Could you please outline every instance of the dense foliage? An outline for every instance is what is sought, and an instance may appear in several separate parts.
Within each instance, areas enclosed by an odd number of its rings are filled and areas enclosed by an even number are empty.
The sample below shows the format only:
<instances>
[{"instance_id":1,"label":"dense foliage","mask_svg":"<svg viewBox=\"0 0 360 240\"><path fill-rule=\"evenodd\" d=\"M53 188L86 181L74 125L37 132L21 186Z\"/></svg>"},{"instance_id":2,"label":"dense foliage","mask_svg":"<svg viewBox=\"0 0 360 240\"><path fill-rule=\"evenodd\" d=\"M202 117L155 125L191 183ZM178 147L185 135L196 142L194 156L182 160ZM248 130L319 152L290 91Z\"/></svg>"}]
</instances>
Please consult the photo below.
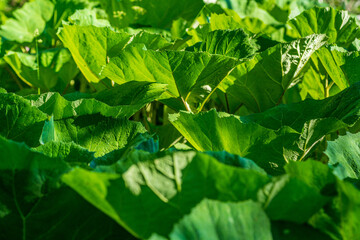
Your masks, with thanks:
<instances>
[{"instance_id":1,"label":"dense foliage","mask_svg":"<svg viewBox=\"0 0 360 240\"><path fill-rule=\"evenodd\" d=\"M242 239L247 240L320 239L349 240L360 239L360 26L355 15L314 0L220 0L216 1L190 0L36 0L28 2L13 1L11 5L1 5L0 103L0 239L172 239Z\"/></svg>"}]
</instances>

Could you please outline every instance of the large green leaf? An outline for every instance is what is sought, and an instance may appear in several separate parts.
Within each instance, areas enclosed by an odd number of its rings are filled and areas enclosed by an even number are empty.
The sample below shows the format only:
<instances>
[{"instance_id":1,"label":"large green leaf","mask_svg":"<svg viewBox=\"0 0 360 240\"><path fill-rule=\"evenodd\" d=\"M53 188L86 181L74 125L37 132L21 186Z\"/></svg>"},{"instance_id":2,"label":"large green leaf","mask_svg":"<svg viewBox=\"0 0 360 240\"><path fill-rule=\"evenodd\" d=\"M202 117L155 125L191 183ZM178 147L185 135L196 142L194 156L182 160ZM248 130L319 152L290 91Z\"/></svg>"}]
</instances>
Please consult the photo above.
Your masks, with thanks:
<instances>
[{"instance_id":1,"label":"large green leaf","mask_svg":"<svg viewBox=\"0 0 360 240\"><path fill-rule=\"evenodd\" d=\"M274 130L279 129L284 126L288 126L300 132L304 127L305 123L315 122L320 123L327 120L327 124L322 126L316 126L322 131L326 131L331 130L331 125L338 125L339 127L352 126L360 118L360 84L357 83L336 95L320 101L312 100L308 100L297 103L280 105L264 112L241 117L241 121L245 123L255 122L267 128L274 129ZM331 131L336 131L340 129L335 129ZM313 121L315 120L321 120L319 121Z\"/></svg>"},{"instance_id":2,"label":"large green leaf","mask_svg":"<svg viewBox=\"0 0 360 240\"><path fill-rule=\"evenodd\" d=\"M250 110L254 112L260 112L280 104L285 93L291 86L295 84L304 67L314 52L326 43L325 39L325 35L311 35L311 36L288 43L284 44L279 44L257 55L252 59L237 66L220 88L231 96L239 105L243 104Z\"/></svg>"},{"instance_id":3,"label":"large green leaf","mask_svg":"<svg viewBox=\"0 0 360 240\"><path fill-rule=\"evenodd\" d=\"M61 174L69 170L69 166L64 162L57 158L61 153L54 153L52 157L46 156L38 152L30 150L25 144L16 143L0 137L0 208L0 227L2 230L0 234L0 239L12 239L16 240L25 239L32 239L36 240L45 239L56 239L60 238L67 239L109 239L114 238L131 239L129 235L120 227L116 223L85 201L73 191L66 187L60 187L59 179Z\"/></svg>"},{"instance_id":4,"label":"large green leaf","mask_svg":"<svg viewBox=\"0 0 360 240\"><path fill-rule=\"evenodd\" d=\"M191 213L183 218L180 222L176 224L170 235L170 240L192 239L207 240L237 239L242 240L256 240L258 239L271 240L272 236L270 226L270 222L260 205L251 201L235 203L227 203L206 199L192 209Z\"/></svg>"},{"instance_id":5,"label":"large green leaf","mask_svg":"<svg viewBox=\"0 0 360 240\"><path fill-rule=\"evenodd\" d=\"M144 133L146 131L142 124L137 122L133 122L126 119L116 119L104 117L98 114L86 115L74 118L66 118L61 120L55 121L53 119L49 120L51 124L50 127L44 127L42 134L41 139L50 139L54 141L65 142L73 142L87 149L92 152L94 152L96 157L100 156L123 147L140 133ZM52 138L48 138L49 133L54 136Z\"/></svg>"},{"instance_id":6,"label":"large green leaf","mask_svg":"<svg viewBox=\"0 0 360 240\"><path fill-rule=\"evenodd\" d=\"M299 223L303 223L309 220L311 216L318 212L331 198L328 196L323 196L321 191L329 185L334 184L336 180L329 167L326 165L319 162L312 161L308 161L304 163L291 163L285 166L287 175L280 176L272 179L272 182L266 185L258 194L258 200L262 203L264 208L271 220L285 220Z\"/></svg>"},{"instance_id":7,"label":"large green leaf","mask_svg":"<svg viewBox=\"0 0 360 240\"><path fill-rule=\"evenodd\" d=\"M9 64L21 80L28 84L28 85L48 91L50 90L55 91L63 92L69 82L77 75L79 71L68 50L63 48L56 49L52 49L41 51L39 53L40 64L38 69L37 55L18 52L11 52L4 57L5 61Z\"/></svg>"},{"instance_id":8,"label":"large green leaf","mask_svg":"<svg viewBox=\"0 0 360 240\"><path fill-rule=\"evenodd\" d=\"M289 21L288 23L297 33L297 37L305 37L309 35L316 34L326 34L328 37L328 43L332 44L333 43L337 44L337 45L346 47L351 45L351 44L356 38L360 37L360 30L357 24L355 19L349 15L346 11L339 11L329 7L325 8L321 8L315 7L304 12Z\"/></svg>"},{"instance_id":9,"label":"large green leaf","mask_svg":"<svg viewBox=\"0 0 360 240\"><path fill-rule=\"evenodd\" d=\"M45 30L46 22L50 20L53 14L54 4L49 0L36 0L31 2L27 3L21 8L13 12L14 17L7 20L4 25L1 26L0 31L0 35L5 38L9 40L14 41L21 43L27 42L31 42L34 40L35 36L40 34Z\"/></svg>"},{"instance_id":10,"label":"large green leaf","mask_svg":"<svg viewBox=\"0 0 360 240\"><path fill-rule=\"evenodd\" d=\"M153 101L161 95L164 91L165 86L161 84L141 82L128 82L128 83L106 90L93 94L71 94L62 96L58 93L47 93L40 95L33 95L25 97L31 101L31 105L36 107L43 112L53 116L55 120L72 117L95 114L99 113L104 116L118 118L129 118L147 104Z\"/></svg>"},{"instance_id":11,"label":"large green leaf","mask_svg":"<svg viewBox=\"0 0 360 240\"><path fill-rule=\"evenodd\" d=\"M127 44L136 43L143 43L150 49L156 49L171 45L163 38L157 34L152 34L145 32L141 32L133 36L130 34L123 32L117 32L109 27L84 26L72 25L66 25L66 23L58 34L59 37L64 44L70 51L76 63L89 82L98 82L105 77L102 73L104 67L110 60L110 58L114 57L121 53L121 51ZM134 81L138 79L130 79Z\"/></svg>"},{"instance_id":12,"label":"large green leaf","mask_svg":"<svg viewBox=\"0 0 360 240\"><path fill-rule=\"evenodd\" d=\"M189 108L188 105L194 110L201 109L210 96L215 90L227 75L238 63L237 59L219 55L200 52L197 53L185 51L161 51L145 50L138 46L131 46L125 49L118 56L111 58L109 63L104 70L103 74L112 80L120 84L131 80L153 82L163 83L168 85L167 95L163 96L164 101L170 99L178 99L177 104L182 104ZM171 103L165 102L175 109L179 109Z\"/></svg>"},{"instance_id":13,"label":"large green leaf","mask_svg":"<svg viewBox=\"0 0 360 240\"><path fill-rule=\"evenodd\" d=\"M249 57L254 54L258 49L258 47L255 40L251 39L249 35L245 33L241 28L236 30L216 30L208 33L205 40L201 44L198 48L195 45L194 51L200 51L207 52L213 54L217 54L237 58L242 58Z\"/></svg>"},{"instance_id":14,"label":"large green leaf","mask_svg":"<svg viewBox=\"0 0 360 240\"><path fill-rule=\"evenodd\" d=\"M2 126L0 129L0 135L13 140L18 141L22 141L26 142L29 146L39 146L39 140L44 122L47 118L47 115L35 107L31 106L30 102L21 97L11 93L0 93L0 125Z\"/></svg>"},{"instance_id":15,"label":"large green leaf","mask_svg":"<svg viewBox=\"0 0 360 240\"><path fill-rule=\"evenodd\" d=\"M254 160L257 165L274 174L278 174L282 172L282 168L287 161L294 160L294 151L302 151L293 145L298 141L301 134L286 126L278 130L273 130L265 128L255 123L242 123L239 117L223 113L218 113L214 110L208 112L200 113L196 115L184 112L177 114L173 114L169 119L178 130L189 142L196 149L200 151L225 151Z\"/></svg>"},{"instance_id":16,"label":"large green leaf","mask_svg":"<svg viewBox=\"0 0 360 240\"><path fill-rule=\"evenodd\" d=\"M291 160L297 161L305 159L318 142L322 140L327 134L337 131L350 126L354 125L359 118L360 110L359 98L360 84L356 84L333 97L320 101L310 100L294 104L281 105L264 112L243 117L239 117L223 113L216 113L216 111L212 111L195 115L183 112L171 116L170 121L178 130L197 150L204 151L220 151L224 150L253 160L262 167L268 170L274 168L282 167L287 162Z\"/></svg>"},{"instance_id":17,"label":"large green leaf","mask_svg":"<svg viewBox=\"0 0 360 240\"><path fill-rule=\"evenodd\" d=\"M80 163L89 164L95 158L93 152L90 152L86 149L72 142L70 143L50 141L33 149L34 150L40 152L45 155L51 158L59 158L66 162L70 164L82 164Z\"/></svg>"},{"instance_id":18,"label":"large green leaf","mask_svg":"<svg viewBox=\"0 0 360 240\"><path fill-rule=\"evenodd\" d=\"M101 0L100 3L107 13L111 24L117 27L126 27L130 25L150 26L160 28L166 28L171 26L172 21L178 19L180 17L189 21L193 20L200 11L204 4L202 0L185 0L181 1L171 0L159 0L155 2L151 0L134 1L130 0L119 1L113 0Z\"/></svg>"},{"instance_id":19,"label":"large green leaf","mask_svg":"<svg viewBox=\"0 0 360 240\"><path fill-rule=\"evenodd\" d=\"M349 84L353 84L360 81L360 73L359 68L356 67L358 66L360 59L360 52L350 52L352 53L347 53L343 55L344 59L343 57L344 64L340 66L343 70L348 80Z\"/></svg>"},{"instance_id":20,"label":"large green leaf","mask_svg":"<svg viewBox=\"0 0 360 240\"><path fill-rule=\"evenodd\" d=\"M334 141L329 141L327 147L325 154L329 157L329 164L335 166L335 174L339 177L343 179L348 177L358 179L360 178L360 133L354 134L348 133L344 136L341 136Z\"/></svg>"},{"instance_id":21,"label":"large green leaf","mask_svg":"<svg viewBox=\"0 0 360 240\"><path fill-rule=\"evenodd\" d=\"M268 180L267 176L251 170L228 166L205 154L193 152L184 152L149 154L142 151L136 151L125 159L110 167L102 167L98 169L109 173L90 172L82 169L76 169L64 175L62 180L81 195L88 201L114 219L137 237L146 238L155 233L167 236L176 222L177 222L204 198L215 199L226 201L240 201L256 197L257 190L266 184Z\"/></svg>"},{"instance_id":22,"label":"large green leaf","mask_svg":"<svg viewBox=\"0 0 360 240\"><path fill-rule=\"evenodd\" d=\"M332 96L341 91L345 89L350 85L348 80L346 74L341 67L346 61L345 58L344 53L339 51L335 48L329 47L322 47L315 52L308 63L308 69L303 75L301 83L299 84L300 94L303 99L309 98L318 99L323 99Z\"/></svg>"},{"instance_id":23,"label":"large green leaf","mask_svg":"<svg viewBox=\"0 0 360 240\"><path fill-rule=\"evenodd\" d=\"M238 31L239 29L243 29L247 32L250 32L252 36L252 42L256 41L260 44L262 39L271 42L273 41L259 37L259 36L264 35L269 37L273 40L284 42L284 37L286 37L285 31L287 31L284 26L275 26L266 24L258 18L248 17L241 18L235 13L227 9L226 13L222 13L212 12L206 14L206 20L210 19L210 22L206 21L200 25L195 28L189 28L187 32L192 38L186 42L190 45L193 45L198 42L201 42L206 40L208 34L213 31L220 30L229 30ZM265 49L268 47L262 47ZM260 45L264 45L263 43Z\"/></svg>"},{"instance_id":24,"label":"large green leaf","mask_svg":"<svg viewBox=\"0 0 360 240\"><path fill-rule=\"evenodd\" d=\"M58 35L60 39L69 50L79 68L89 82L98 82L104 77L100 75L103 66L107 64L107 58L112 55L115 56L128 41L130 40L131 36L125 33L118 33L108 27L83 26L69 25L64 25Z\"/></svg>"},{"instance_id":25,"label":"large green leaf","mask_svg":"<svg viewBox=\"0 0 360 240\"><path fill-rule=\"evenodd\" d=\"M360 232L358 226L360 222L360 191L354 187L351 183L343 181L338 180L336 189L338 194L333 200L331 204L315 215L309 220L310 224L331 236L333 240L334 239L344 239L348 240L355 239L360 235Z\"/></svg>"}]
</instances>

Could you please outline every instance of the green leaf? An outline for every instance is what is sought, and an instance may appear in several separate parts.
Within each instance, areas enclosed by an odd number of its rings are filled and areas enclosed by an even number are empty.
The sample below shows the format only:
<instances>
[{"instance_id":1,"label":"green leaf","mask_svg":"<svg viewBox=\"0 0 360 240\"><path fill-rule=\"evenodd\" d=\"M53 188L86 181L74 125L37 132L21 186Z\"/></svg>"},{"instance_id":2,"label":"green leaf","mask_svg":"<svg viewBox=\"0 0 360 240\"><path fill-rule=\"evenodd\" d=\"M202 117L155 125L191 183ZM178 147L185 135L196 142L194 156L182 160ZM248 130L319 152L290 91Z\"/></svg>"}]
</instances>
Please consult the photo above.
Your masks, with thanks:
<instances>
[{"instance_id":1,"label":"green leaf","mask_svg":"<svg viewBox=\"0 0 360 240\"><path fill-rule=\"evenodd\" d=\"M40 68L39 70L40 74L40 79L38 76L38 67L36 54L30 54L18 52L9 52L4 58L6 62L10 65L20 79L31 86L49 91L49 90L63 92L70 81L75 78L79 71L68 50L63 48L59 48L57 49L52 49L41 51L39 52Z\"/></svg>"},{"instance_id":2,"label":"green leaf","mask_svg":"<svg viewBox=\"0 0 360 240\"><path fill-rule=\"evenodd\" d=\"M72 142L70 143L61 142L57 142L51 141L53 142L47 142L40 146L33 149L34 150L40 152L45 155L51 158L53 158L57 157L70 164L76 164L83 163L88 164L95 158L93 152L90 152L86 149Z\"/></svg>"},{"instance_id":3,"label":"green leaf","mask_svg":"<svg viewBox=\"0 0 360 240\"><path fill-rule=\"evenodd\" d=\"M276 5L275 4L275 0L260 1L258 0L221 0L220 3L223 7L232 9L238 13L242 17L254 17L258 18L267 24L275 24L280 22L278 20L285 22L288 16L288 12L279 10L276 14L273 14L272 11Z\"/></svg>"},{"instance_id":4,"label":"green leaf","mask_svg":"<svg viewBox=\"0 0 360 240\"><path fill-rule=\"evenodd\" d=\"M55 171L54 172L58 171L57 174L62 175L59 173L63 172L63 173L69 170L69 166L64 162L60 160L52 159L36 151L32 150L23 143L18 143L4 138L0 136L0 155L2 160L0 163L0 170L9 170L13 171L18 170L23 170L29 168L36 169L40 172L43 170Z\"/></svg>"},{"instance_id":5,"label":"green leaf","mask_svg":"<svg viewBox=\"0 0 360 240\"><path fill-rule=\"evenodd\" d=\"M45 120L47 120L47 115L35 107L31 106L30 102L21 97L11 93L0 93L0 125L2 126L0 129L0 135L12 140L16 141L25 142L30 146L34 147L39 145L39 140L43 126Z\"/></svg>"},{"instance_id":6,"label":"green leaf","mask_svg":"<svg viewBox=\"0 0 360 240\"><path fill-rule=\"evenodd\" d=\"M278 175L283 172L282 167L289 161L294 159L294 152L302 152L299 148L294 146L300 137L299 133L286 126L278 130L273 130L265 128L255 123L242 123L239 117L223 113L218 113L214 110L202 113L196 115L183 112L171 115L169 119L177 129L189 142L193 147L199 151L224 151L251 159L257 164L269 173Z\"/></svg>"},{"instance_id":7,"label":"green leaf","mask_svg":"<svg viewBox=\"0 0 360 240\"><path fill-rule=\"evenodd\" d=\"M268 181L267 176L251 170L232 167L221 163L212 157L201 153L191 152L159 153L153 154L138 151L131 154L126 160L120 161L113 166L98 169L109 173L90 172L79 168L64 175L62 180L81 195L88 201L112 218L137 237L148 238L153 232L167 237L174 224L177 222L204 198L215 199L226 201L240 201L256 197L256 191Z\"/></svg>"},{"instance_id":8,"label":"green leaf","mask_svg":"<svg viewBox=\"0 0 360 240\"><path fill-rule=\"evenodd\" d=\"M49 120L45 122L42 132L44 133L40 136L40 144L42 144L42 145L49 142L56 141L57 139L56 133L55 130L54 120L53 115Z\"/></svg>"},{"instance_id":9,"label":"green leaf","mask_svg":"<svg viewBox=\"0 0 360 240\"><path fill-rule=\"evenodd\" d=\"M321 163L313 161L308 161L304 163L291 163L285 167L287 174L279 177L273 178L271 183L267 184L258 194L258 200L262 203L264 208L270 219L275 220L284 220L299 223L303 223L310 219L310 217L320 210L330 199L330 197L321 195L322 189L331 184L335 184L336 180L330 169L325 165Z\"/></svg>"},{"instance_id":10,"label":"green leaf","mask_svg":"<svg viewBox=\"0 0 360 240\"><path fill-rule=\"evenodd\" d=\"M295 84L304 67L309 60L312 54L318 49L325 44L325 35L311 35L311 36L288 43L284 44L279 44L257 55L251 60L238 65L223 84L220 89L232 96L239 105L244 104L250 110L254 112L260 112L280 104L285 93L289 88Z\"/></svg>"},{"instance_id":11,"label":"green leaf","mask_svg":"<svg viewBox=\"0 0 360 240\"><path fill-rule=\"evenodd\" d=\"M134 151L138 150L142 150L150 153L154 153L159 152L159 144L157 140L154 140L153 136L147 133L143 133L145 134L139 134L135 137L128 141L126 145L120 149L115 150L93 160L90 164L91 168L96 168L97 166L104 165L106 166L111 165L117 162L117 161L121 161Z\"/></svg>"},{"instance_id":12,"label":"green leaf","mask_svg":"<svg viewBox=\"0 0 360 240\"><path fill-rule=\"evenodd\" d=\"M226 76L238 63L237 59L219 55L200 52L197 53L184 51L162 51L144 50L138 46L134 47L130 46L123 51L117 57L111 58L109 63L104 70L103 74L112 80L120 84L131 80L152 82L156 82L168 85L167 95L163 95L162 100L177 110L179 103L188 106L188 103L193 110L201 109L204 104ZM176 107L175 105L165 101L178 99Z\"/></svg>"},{"instance_id":13,"label":"green leaf","mask_svg":"<svg viewBox=\"0 0 360 240\"><path fill-rule=\"evenodd\" d=\"M333 55L337 56L333 58L337 60L338 65L340 65L350 85L359 82L359 77L360 73L358 68L356 67L359 63L360 59L360 52L346 52L332 51Z\"/></svg>"},{"instance_id":14,"label":"green leaf","mask_svg":"<svg viewBox=\"0 0 360 240\"><path fill-rule=\"evenodd\" d=\"M249 159L243 158L237 155L231 154L225 151L217 152L212 152L208 151L203 153L210 155L217 159L221 162L228 165L233 166L239 167L247 169L251 169L255 171L257 171L261 173L266 174L266 172L256 164L256 163Z\"/></svg>"},{"instance_id":15,"label":"green leaf","mask_svg":"<svg viewBox=\"0 0 360 240\"><path fill-rule=\"evenodd\" d=\"M223 113L216 113L216 111L212 111L195 115L183 112L171 115L170 120L182 135L199 151L225 151L245 157L255 161L259 166L264 168L268 171L281 171L281 167L287 162L291 160L296 161L305 159L314 147L328 134L345 128L354 125L359 118L360 109L359 100L359 95L360 84L356 84L333 97L320 101L311 100L302 102L295 104L281 105L264 112L243 117L239 117Z\"/></svg>"},{"instance_id":16,"label":"green leaf","mask_svg":"<svg viewBox=\"0 0 360 240\"><path fill-rule=\"evenodd\" d=\"M334 172L339 178L343 179L348 177L358 179L360 178L360 133L354 134L348 133L344 136L341 136L334 141L328 141L327 146L325 153L329 158L329 164L335 168Z\"/></svg>"},{"instance_id":17,"label":"green leaf","mask_svg":"<svg viewBox=\"0 0 360 240\"><path fill-rule=\"evenodd\" d=\"M237 58L244 58L252 56L258 49L258 47L255 40L250 39L250 36L241 29L235 30L217 30L210 32L206 35L206 39L203 41L199 47L195 47L194 51L207 52L213 54L217 54Z\"/></svg>"},{"instance_id":18,"label":"green leaf","mask_svg":"<svg viewBox=\"0 0 360 240\"><path fill-rule=\"evenodd\" d=\"M250 201L235 203L228 203L205 199L202 202L192 209L191 213L183 218L180 222L176 224L173 230L170 234L170 240L190 239L209 240L234 239L245 240L268 239L272 239L272 236L270 228L270 222L260 205L254 202Z\"/></svg>"},{"instance_id":19,"label":"green leaf","mask_svg":"<svg viewBox=\"0 0 360 240\"><path fill-rule=\"evenodd\" d=\"M159 0L155 2L151 0L145 0L136 2L129 0L120 1L112 0L101 0L100 2L103 9L107 12L110 21L112 25L120 28L130 26L128 25L150 26L158 28L169 28L173 20L180 18L190 21L194 19L200 11L204 5L203 0L185 0L181 1L171 0Z\"/></svg>"},{"instance_id":20,"label":"green leaf","mask_svg":"<svg viewBox=\"0 0 360 240\"><path fill-rule=\"evenodd\" d=\"M140 82L129 82L119 86L93 94L71 94L62 96L58 93L47 93L40 95L33 95L25 97L30 100L32 106L36 106L40 110L49 115L53 115L55 120L86 115L90 115L99 113L104 116L118 118L129 118L147 104L152 102L164 92L165 88L163 84Z\"/></svg>"},{"instance_id":21,"label":"green leaf","mask_svg":"<svg viewBox=\"0 0 360 240\"><path fill-rule=\"evenodd\" d=\"M107 58L113 54L115 56L130 39L130 35L126 33L118 33L110 28L90 26L78 26L64 25L58 35L60 39L72 54L74 60L79 67L80 70L89 82L98 82L105 77L100 75L102 68L107 62Z\"/></svg>"},{"instance_id":22,"label":"green leaf","mask_svg":"<svg viewBox=\"0 0 360 240\"><path fill-rule=\"evenodd\" d=\"M84 26L70 25L64 25L58 35L60 39L69 50L80 70L89 82L98 82L106 77L102 73L104 66L111 60L109 59L120 54L125 46L132 43L145 44L150 49L156 49L171 45L159 35L145 32L140 32L133 36L124 32L116 32L109 27ZM136 79L129 79L134 80L139 81Z\"/></svg>"},{"instance_id":23,"label":"green leaf","mask_svg":"<svg viewBox=\"0 0 360 240\"><path fill-rule=\"evenodd\" d=\"M346 47L351 45L351 44L355 39L360 37L360 30L357 24L355 19L349 15L346 11L340 11L329 7L325 8L321 8L315 7L304 12L289 21L288 23L297 33L297 37L305 37L309 35L316 34L326 34L328 37L328 43L330 44L334 43L340 46Z\"/></svg>"},{"instance_id":24,"label":"green leaf","mask_svg":"<svg viewBox=\"0 0 360 240\"><path fill-rule=\"evenodd\" d=\"M13 12L14 17L7 20L4 25L1 26L0 31L0 35L8 40L19 42L17 43L32 42L36 35L40 35L44 30L46 25L46 22L50 20L53 14L54 9L54 5L51 1L47 0L37 0L27 3L25 3L23 7Z\"/></svg>"},{"instance_id":25,"label":"green leaf","mask_svg":"<svg viewBox=\"0 0 360 240\"><path fill-rule=\"evenodd\" d=\"M74 14L69 17L69 23L70 21L73 25L82 26L88 26L90 25L98 27L109 27L111 26L109 22L107 20L103 19L98 19L97 16L97 12L95 9L89 10L91 9L80 9L82 10L77 10Z\"/></svg>"},{"instance_id":26,"label":"green leaf","mask_svg":"<svg viewBox=\"0 0 360 240\"><path fill-rule=\"evenodd\" d=\"M146 130L141 123L130 121L126 119L116 119L103 117L100 115L95 114L93 115L86 115L75 118L67 118L60 120L54 122L54 129L45 129L42 133L41 138L49 134L46 130L54 131L55 139L60 142L73 142L83 147L92 152L94 152L96 157L102 156L105 154L123 147L130 141L138 135L138 134L146 132Z\"/></svg>"},{"instance_id":27,"label":"green leaf","mask_svg":"<svg viewBox=\"0 0 360 240\"><path fill-rule=\"evenodd\" d=\"M309 222L314 227L319 229L332 237L332 239L344 239L348 240L356 238L360 233L359 228L357 227L360 222L360 200L360 191L354 187L351 183L345 181L337 180L337 188L338 196L332 200L332 204L328 206L318 213L311 218Z\"/></svg>"},{"instance_id":28,"label":"green leaf","mask_svg":"<svg viewBox=\"0 0 360 240\"><path fill-rule=\"evenodd\" d=\"M13 142L0 137L0 181L1 185L0 196L0 227L2 230L0 234L0 238L5 239L32 239L36 240L45 239L55 239L59 238L70 239L82 239L86 238L107 239L116 238L127 239L131 239L129 235L113 221L95 208L85 201L76 193L67 187L60 187L59 179L62 174L69 170L69 166L58 157L63 153L53 151L53 157L43 155L30 149L24 144Z\"/></svg>"},{"instance_id":29,"label":"green leaf","mask_svg":"<svg viewBox=\"0 0 360 240\"><path fill-rule=\"evenodd\" d=\"M335 96L320 101L312 100L307 100L302 102L291 104L281 105L261 113L244 116L241 117L241 121L245 123L255 122L267 128L277 130L284 126L288 126L300 132L304 128L305 124L315 123L319 126L313 126L311 132L314 132L314 127L318 128L324 135L333 131L337 131L346 126L352 126L360 118L360 83L353 85Z\"/></svg>"},{"instance_id":30,"label":"green leaf","mask_svg":"<svg viewBox=\"0 0 360 240\"><path fill-rule=\"evenodd\" d=\"M258 18L252 17L247 17L241 18L235 13L227 9L226 13L220 13L214 12L208 13L205 17L210 20L209 24L207 20L196 28L189 28L187 32L193 38L187 41L189 45L194 45L195 43L205 41L209 32L220 30L231 30L235 31L241 29L252 34L253 41L257 41L260 46L262 46L261 40L267 40L271 43L271 40L260 37L259 36L263 35L275 41L284 42L284 38L288 36L285 33L286 29L281 26L275 26L266 24ZM262 47L263 50L268 48L266 47Z\"/></svg>"}]
</instances>

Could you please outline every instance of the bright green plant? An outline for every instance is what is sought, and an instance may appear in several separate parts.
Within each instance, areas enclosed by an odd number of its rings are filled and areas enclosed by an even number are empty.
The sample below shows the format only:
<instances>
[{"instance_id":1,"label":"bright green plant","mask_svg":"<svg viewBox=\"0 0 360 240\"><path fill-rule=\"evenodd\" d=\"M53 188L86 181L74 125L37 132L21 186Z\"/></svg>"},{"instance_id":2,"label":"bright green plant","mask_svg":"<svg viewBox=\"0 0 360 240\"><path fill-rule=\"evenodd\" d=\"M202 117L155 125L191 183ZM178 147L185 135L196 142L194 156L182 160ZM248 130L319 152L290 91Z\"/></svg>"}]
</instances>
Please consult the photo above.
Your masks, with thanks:
<instances>
[{"instance_id":1,"label":"bright green plant","mask_svg":"<svg viewBox=\"0 0 360 240\"><path fill-rule=\"evenodd\" d=\"M4 4L0 29L1 42L0 87L0 239L207 239L277 239L318 239L351 240L359 238L360 210L360 77L359 26L356 19L349 13L315 1L246 0L192 1L152 1L36 0L22 3L12 11L11 5Z\"/></svg>"}]
</instances>

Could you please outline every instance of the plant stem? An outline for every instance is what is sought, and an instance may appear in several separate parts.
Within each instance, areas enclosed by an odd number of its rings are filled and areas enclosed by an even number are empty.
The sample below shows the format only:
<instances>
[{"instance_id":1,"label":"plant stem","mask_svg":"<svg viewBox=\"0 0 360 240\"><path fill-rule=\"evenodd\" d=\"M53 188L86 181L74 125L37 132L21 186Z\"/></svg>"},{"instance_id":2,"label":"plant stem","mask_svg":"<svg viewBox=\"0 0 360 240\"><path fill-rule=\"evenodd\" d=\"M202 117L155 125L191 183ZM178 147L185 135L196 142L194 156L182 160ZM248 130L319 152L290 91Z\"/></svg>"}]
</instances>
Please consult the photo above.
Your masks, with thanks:
<instances>
[{"instance_id":1,"label":"plant stem","mask_svg":"<svg viewBox=\"0 0 360 240\"><path fill-rule=\"evenodd\" d=\"M37 67L37 79L39 83L40 81L40 59L39 55L38 40L38 34L36 31L35 36L36 36L35 38L36 44L35 42L36 46L36 51ZM40 92L40 88L38 91Z\"/></svg>"}]
</instances>

